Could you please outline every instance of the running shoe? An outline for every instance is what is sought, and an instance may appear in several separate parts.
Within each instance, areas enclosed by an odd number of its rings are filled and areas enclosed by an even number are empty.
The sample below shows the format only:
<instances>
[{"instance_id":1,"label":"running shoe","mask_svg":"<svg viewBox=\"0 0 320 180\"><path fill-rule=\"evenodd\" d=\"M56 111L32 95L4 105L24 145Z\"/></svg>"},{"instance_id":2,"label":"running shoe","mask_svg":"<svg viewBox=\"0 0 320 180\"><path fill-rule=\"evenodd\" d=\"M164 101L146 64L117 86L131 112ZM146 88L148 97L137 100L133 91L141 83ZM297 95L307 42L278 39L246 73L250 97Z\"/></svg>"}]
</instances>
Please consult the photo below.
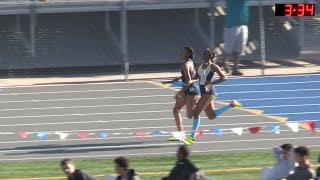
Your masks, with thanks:
<instances>
[{"instance_id":1,"label":"running shoe","mask_svg":"<svg viewBox=\"0 0 320 180\"><path fill-rule=\"evenodd\" d=\"M195 139L193 137L189 136L189 137L182 141L185 145L190 145L194 143L195 141Z\"/></svg>"},{"instance_id":2,"label":"running shoe","mask_svg":"<svg viewBox=\"0 0 320 180\"><path fill-rule=\"evenodd\" d=\"M235 100L231 100L230 104L232 107L233 108L239 108L243 107L241 103Z\"/></svg>"},{"instance_id":3,"label":"running shoe","mask_svg":"<svg viewBox=\"0 0 320 180\"><path fill-rule=\"evenodd\" d=\"M172 137L167 140L169 141L180 141L180 140L174 137Z\"/></svg>"}]
</instances>

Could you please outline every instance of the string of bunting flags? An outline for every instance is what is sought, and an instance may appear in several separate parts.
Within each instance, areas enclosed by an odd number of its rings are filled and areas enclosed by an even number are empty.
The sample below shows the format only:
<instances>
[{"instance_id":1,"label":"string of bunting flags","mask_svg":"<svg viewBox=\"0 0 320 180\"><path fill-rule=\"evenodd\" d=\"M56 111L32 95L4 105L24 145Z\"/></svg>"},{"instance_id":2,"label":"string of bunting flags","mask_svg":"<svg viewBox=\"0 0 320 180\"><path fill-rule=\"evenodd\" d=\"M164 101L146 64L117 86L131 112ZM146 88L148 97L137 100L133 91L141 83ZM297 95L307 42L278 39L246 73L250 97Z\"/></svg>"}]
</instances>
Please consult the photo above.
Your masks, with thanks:
<instances>
[{"instance_id":1,"label":"string of bunting flags","mask_svg":"<svg viewBox=\"0 0 320 180\"><path fill-rule=\"evenodd\" d=\"M297 122L289 122L282 124L273 124L265 126L245 127L239 127L226 129L214 128L207 130L200 130L196 131L197 136L201 136L207 132L212 133L219 136L226 134L234 133L238 135L243 135L245 130L252 134L256 134L260 132L262 128L266 128L270 130L276 134L280 134L281 130L281 125L285 125L290 128L293 132L297 133L299 131L299 127L302 126L308 129L313 133L317 132L316 131L316 126L317 120L308 120L310 121L305 121L301 123ZM50 135L54 135L58 136L62 140L67 139L70 135L74 135L82 139L86 139L90 136L97 136L101 138L106 138L111 136L128 135L134 135L139 137L143 137L153 135L172 134L177 137L179 137L185 133L181 134L181 132L169 132L161 130L155 130L151 132L145 132L123 133L111 133L105 132L100 130L100 131L91 133L85 132L65 132L67 131L61 132L27 132L5 133L1 134L15 134L22 138L27 138L31 135L36 135L40 140L44 140Z\"/></svg>"}]
</instances>

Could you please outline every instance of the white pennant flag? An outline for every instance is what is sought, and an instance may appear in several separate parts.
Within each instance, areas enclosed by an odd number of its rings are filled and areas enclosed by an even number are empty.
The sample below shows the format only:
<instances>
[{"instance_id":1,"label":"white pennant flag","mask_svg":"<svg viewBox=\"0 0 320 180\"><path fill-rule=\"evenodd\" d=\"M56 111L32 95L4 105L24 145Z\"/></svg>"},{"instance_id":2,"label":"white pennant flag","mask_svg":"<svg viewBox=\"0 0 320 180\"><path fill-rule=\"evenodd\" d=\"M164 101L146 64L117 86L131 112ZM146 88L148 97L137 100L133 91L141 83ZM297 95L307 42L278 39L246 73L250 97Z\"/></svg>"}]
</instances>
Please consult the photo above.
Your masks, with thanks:
<instances>
[{"instance_id":1,"label":"white pennant flag","mask_svg":"<svg viewBox=\"0 0 320 180\"><path fill-rule=\"evenodd\" d=\"M242 135L243 133L243 128L232 128L231 131L239 135Z\"/></svg>"},{"instance_id":2,"label":"white pennant flag","mask_svg":"<svg viewBox=\"0 0 320 180\"><path fill-rule=\"evenodd\" d=\"M294 132L298 132L299 130L299 123L286 123L287 126Z\"/></svg>"},{"instance_id":3,"label":"white pennant flag","mask_svg":"<svg viewBox=\"0 0 320 180\"><path fill-rule=\"evenodd\" d=\"M183 132L172 132L173 137L180 140L181 141L182 141L186 139L186 134Z\"/></svg>"},{"instance_id":4,"label":"white pennant flag","mask_svg":"<svg viewBox=\"0 0 320 180\"><path fill-rule=\"evenodd\" d=\"M62 140L66 139L69 135L69 133L65 133L57 132L55 134L59 135L61 140Z\"/></svg>"}]
</instances>

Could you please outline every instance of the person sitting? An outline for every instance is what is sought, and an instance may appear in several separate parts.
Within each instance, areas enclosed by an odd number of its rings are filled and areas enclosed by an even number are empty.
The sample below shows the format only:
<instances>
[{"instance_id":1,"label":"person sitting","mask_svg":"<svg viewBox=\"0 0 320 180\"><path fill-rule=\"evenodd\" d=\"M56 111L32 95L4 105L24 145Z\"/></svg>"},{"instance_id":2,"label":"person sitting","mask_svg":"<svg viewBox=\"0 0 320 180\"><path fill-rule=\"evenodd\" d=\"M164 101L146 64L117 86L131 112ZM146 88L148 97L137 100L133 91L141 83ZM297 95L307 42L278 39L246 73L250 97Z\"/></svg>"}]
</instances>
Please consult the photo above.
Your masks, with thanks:
<instances>
[{"instance_id":1,"label":"person sitting","mask_svg":"<svg viewBox=\"0 0 320 180\"><path fill-rule=\"evenodd\" d=\"M272 149L274 157L276 161L276 163L272 168L264 167L263 170L261 177L261 180L274 180L286 178L293 169L294 169L295 165L295 161L293 149L294 149L292 145L290 144L284 144L279 147L277 146Z\"/></svg>"},{"instance_id":2,"label":"person sitting","mask_svg":"<svg viewBox=\"0 0 320 180\"><path fill-rule=\"evenodd\" d=\"M309 150L307 147L303 146L298 146L300 147L295 148L294 153L295 151L295 156L296 162L299 164L296 168L295 166L294 172L287 177L287 180L312 180L316 178L316 174L314 170L312 168L310 163L308 159L309 157Z\"/></svg>"},{"instance_id":3,"label":"person sitting","mask_svg":"<svg viewBox=\"0 0 320 180\"><path fill-rule=\"evenodd\" d=\"M127 158L122 156L119 157L118 157L114 160L115 166L115 170L117 174L119 174L116 179L119 180L138 180L140 179L138 175L136 174L134 169L129 169L129 162Z\"/></svg>"},{"instance_id":4,"label":"person sitting","mask_svg":"<svg viewBox=\"0 0 320 180\"><path fill-rule=\"evenodd\" d=\"M97 179L86 172L80 169L76 169L75 165L74 165L72 160L70 158L66 158L62 160L60 164L62 171L67 175L67 179L70 180L95 180Z\"/></svg>"},{"instance_id":5,"label":"person sitting","mask_svg":"<svg viewBox=\"0 0 320 180\"><path fill-rule=\"evenodd\" d=\"M168 177L163 177L162 180L193 180L208 179L208 178L204 176L203 172L198 169L188 158L189 154L189 151L187 147L185 146L181 146L178 148L177 155L177 160L176 165L171 171Z\"/></svg>"}]
</instances>

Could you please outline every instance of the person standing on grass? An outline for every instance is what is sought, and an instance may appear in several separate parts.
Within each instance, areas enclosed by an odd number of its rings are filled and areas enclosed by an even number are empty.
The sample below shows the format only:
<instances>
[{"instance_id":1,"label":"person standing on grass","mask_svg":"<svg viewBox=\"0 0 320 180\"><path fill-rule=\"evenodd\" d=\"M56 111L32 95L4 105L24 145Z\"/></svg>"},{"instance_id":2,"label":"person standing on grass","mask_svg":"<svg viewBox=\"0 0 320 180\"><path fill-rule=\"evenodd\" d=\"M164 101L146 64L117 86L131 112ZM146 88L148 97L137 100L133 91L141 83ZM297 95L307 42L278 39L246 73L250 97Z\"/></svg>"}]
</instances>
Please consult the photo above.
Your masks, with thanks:
<instances>
[{"instance_id":1,"label":"person standing on grass","mask_svg":"<svg viewBox=\"0 0 320 180\"><path fill-rule=\"evenodd\" d=\"M282 179L286 178L293 169L294 169L295 165L295 158L293 149L294 149L292 145L290 144L284 144L280 147L275 147L272 149L274 157L276 161L276 164L271 168L266 168L268 167L263 168L262 177L261 175L261 180L273 180Z\"/></svg>"},{"instance_id":2,"label":"person standing on grass","mask_svg":"<svg viewBox=\"0 0 320 180\"><path fill-rule=\"evenodd\" d=\"M227 11L226 12L224 27L225 27L224 32L224 38L225 44L223 52L223 66L225 71L229 74L230 68L228 62L228 58L232 57L234 60L234 64L233 68L232 75L240 76L244 74L239 71L238 64L239 66L239 56L242 55L246 46L248 38L248 25L247 27L249 17L249 13L248 0L226 0Z\"/></svg>"},{"instance_id":3,"label":"person standing on grass","mask_svg":"<svg viewBox=\"0 0 320 180\"><path fill-rule=\"evenodd\" d=\"M294 169L294 172L287 177L287 180L312 180L316 179L316 174L314 170L312 168L308 158L309 158L309 150L307 147L303 146L298 146L300 147L295 148L294 153L295 151L295 157L296 161L299 165Z\"/></svg>"},{"instance_id":4,"label":"person standing on grass","mask_svg":"<svg viewBox=\"0 0 320 180\"><path fill-rule=\"evenodd\" d=\"M176 165L171 171L168 177L163 177L162 180L197 180L204 179L203 177L202 171L198 171L200 170L188 159L189 153L189 151L187 147L185 146L181 146L178 148L177 155L177 160Z\"/></svg>"},{"instance_id":5,"label":"person standing on grass","mask_svg":"<svg viewBox=\"0 0 320 180\"><path fill-rule=\"evenodd\" d=\"M129 162L127 158L122 156L121 157L117 157L114 161L115 165L115 171L118 175L119 174L116 179L117 180L140 180L139 176L136 174L134 169L129 169Z\"/></svg>"},{"instance_id":6,"label":"person standing on grass","mask_svg":"<svg viewBox=\"0 0 320 180\"><path fill-rule=\"evenodd\" d=\"M72 160L69 158L65 158L67 159L63 159L60 164L62 171L67 175L67 179L70 180L95 180L97 179L86 172L82 170L78 169L76 169L75 165L74 165Z\"/></svg>"}]
</instances>

